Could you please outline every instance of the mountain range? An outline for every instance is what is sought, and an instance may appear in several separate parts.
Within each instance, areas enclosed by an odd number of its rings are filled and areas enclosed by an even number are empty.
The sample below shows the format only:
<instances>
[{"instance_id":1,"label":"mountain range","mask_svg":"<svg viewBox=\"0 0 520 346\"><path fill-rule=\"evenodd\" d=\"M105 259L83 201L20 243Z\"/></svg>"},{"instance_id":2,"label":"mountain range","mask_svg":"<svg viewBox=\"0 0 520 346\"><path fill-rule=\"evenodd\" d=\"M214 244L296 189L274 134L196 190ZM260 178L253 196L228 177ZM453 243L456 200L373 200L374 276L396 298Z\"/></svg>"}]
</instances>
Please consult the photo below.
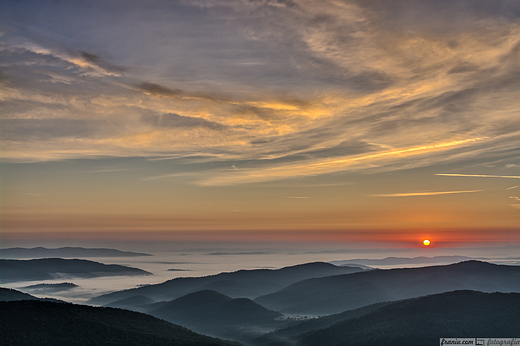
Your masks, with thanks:
<instances>
[{"instance_id":1,"label":"mountain range","mask_svg":"<svg viewBox=\"0 0 520 346\"><path fill-rule=\"evenodd\" d=\"M424 267L366 271L350 274L330 276L305 280L291 285L273 293L258 297L254 301L267 308L287 314L328 315L380 302L391 301L428 295L457 290L473 290L485 292L520 292L520 266L497 265L473 260L449 265Z\"/></svg>"},{"instance_id":2,"label":"mountain range","mask_svg":"<svg viewBox=\"0 0 520 346\"><path fill-rule=\"evenodd\" d=\"M25 281L48 280L60 278L71 278L75 277L86 278L102 277L105 276L152 275L149 272L136 268L118 265L108 265L93 261L76 259L47 258L45 259L19 260L9 259L0 259L0 283Z\"/></svg>"},{"instance_id":3,"label":"mountain range","mask_svg":"<svg viewBox=\"0 0 520 346\"><path fill-rule=\"evenodd\" d=\"M176 278L163 283L125 290L103 295L90 300L89 304L103 305L134 296L143 296L156 301L168 301L200 290L212 290L226 295L233 298L252 298L279 290L291 284L310 278L317 278L332 275L362 272L363 269L356 267L341 267L322 262L316 262L282 268L277 270L267 269L245 270L202 277L182 278Z\"/></svg>"},{"instance_id":4,"label":"mountain range","mask_svg":"<svg viewBox=\"0 0 520 346\"><path fill-rule=\"evenodd\" d=\"M448 264L455 263L463 261L471 260L472 258L464 256L440 256L428 257L421 256L412 258L404 257L389 257L382 259L360 259L344 260L330 261L329 263L336 265L364 265L368 266L383 265L400 265L419 264L423 265L428 264Z\"/></svg>"},{"instance_id":5,"label":"mountain range","mask_svg":"<svg viewBox=\"0 0 520 346\"><path fill-rule=\"evenodd\" d=\"M317 346L324 345L337 346L344 345L367 346L398 346L439 345L440 338L476 338L487 337L516 338L520 330L520 293L486 293L464 290L444 293L371 306L337 315L300 323L286 329L298 330L298 333L284 333L277 331L256 340L255 345L270 346Z\"/></svg>"},{"instance_id":6,"label":"mountain range","mask_svg":"<svg viewBox=\"0 0 520 346\"><path fill-rule=\"evenodd\" d=\"M47 258L51 257L70 258L106 257L126 257L149 256L153 256L145 253L127 252L114 249L102 248L65 247L59 248L53 248L51 249L42 247L28 248L23 248L18 247L12 248L0 249L0 258Z\"/></svg>"}]
</instances>

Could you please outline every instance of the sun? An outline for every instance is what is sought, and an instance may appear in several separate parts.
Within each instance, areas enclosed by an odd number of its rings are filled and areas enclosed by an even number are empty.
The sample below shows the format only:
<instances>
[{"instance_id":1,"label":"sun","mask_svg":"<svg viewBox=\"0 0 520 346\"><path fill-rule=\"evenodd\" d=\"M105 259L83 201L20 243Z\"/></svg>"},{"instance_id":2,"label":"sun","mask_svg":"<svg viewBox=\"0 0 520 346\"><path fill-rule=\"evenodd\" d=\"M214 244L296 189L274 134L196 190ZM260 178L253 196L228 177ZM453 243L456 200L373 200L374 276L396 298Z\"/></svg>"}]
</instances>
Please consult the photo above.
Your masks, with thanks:
<instances>
[{"instance_id":1,"label":"sun","mask_svg":"<svg viewBox=\"0 0 520 346\"><path fill-rule=\"evenodd\" d=\"M431 242L429 241L431 240L426 239L422 241L424 242L422 243L426 246L429 246Z\"/></svg>"}]
</instances>

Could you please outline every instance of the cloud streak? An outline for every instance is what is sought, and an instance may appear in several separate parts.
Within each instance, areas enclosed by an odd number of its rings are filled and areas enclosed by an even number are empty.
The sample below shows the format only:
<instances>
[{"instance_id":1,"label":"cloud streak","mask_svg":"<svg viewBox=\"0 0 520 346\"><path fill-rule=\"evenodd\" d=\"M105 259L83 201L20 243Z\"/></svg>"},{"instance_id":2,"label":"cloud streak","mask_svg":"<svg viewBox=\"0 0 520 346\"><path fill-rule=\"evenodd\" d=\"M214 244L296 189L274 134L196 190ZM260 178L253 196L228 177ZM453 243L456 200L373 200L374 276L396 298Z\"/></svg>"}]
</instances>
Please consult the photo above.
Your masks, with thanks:
<instances>
[{"instance_id":1,"label":"cloud streak","mask_svg":"<svg viewBox=\"0 0 520 346\"><path fill-rule=\"evenodd\" d=\"M454 194L458 194L471 193L480 192L483 190L469 190L465 191L439 191L423 192L401 193L386 194L382 194L372 195L375 197L408 197L429 196L445 195Z\"/></svg>"},{"instance_id":2,"label":"cloud streak","mask_svg":"<svg viewBox=\"0 0 520 346\"><path fill-rule=\"evenodd\" d=\"M434 174L440 176L461 177L468 177L487 178L495 178L514 179L520 179L520 176L516 176L498 175L489 175L469 174L468 174L448 173L437 173L439 174Z\"/></svg>"}]
</instances>

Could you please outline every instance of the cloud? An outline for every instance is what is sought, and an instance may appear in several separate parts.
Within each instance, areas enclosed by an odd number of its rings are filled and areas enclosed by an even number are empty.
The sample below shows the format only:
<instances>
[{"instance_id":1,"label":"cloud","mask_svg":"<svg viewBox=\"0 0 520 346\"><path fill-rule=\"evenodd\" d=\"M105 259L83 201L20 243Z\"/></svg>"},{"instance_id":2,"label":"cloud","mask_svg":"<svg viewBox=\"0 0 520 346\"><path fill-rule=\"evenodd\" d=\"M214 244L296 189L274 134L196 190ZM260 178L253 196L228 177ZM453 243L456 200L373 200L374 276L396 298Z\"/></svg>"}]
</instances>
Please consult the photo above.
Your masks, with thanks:
<instances>
[{"instance_id":1,"label":"cloud","mask_svg":"<svg viewBox=\"0 0 520 346\"><path fill-rule=\"evenodd\" d=\"M484 157L514 158L520 131L518 104L520 43L519 6L511 1L456 0L345 1L179 1L152 0L151 4L138 4L128 7L118 3L100 6L59 6L50 12L40 3L28 10L14 2L5 7L5 34L0 37L4 68L1 77L5 86L2 101L3 140L10 142L2 157L42 160L98 156L183 158L197 162L203 158L216 164L220 161L236 162L236 170L217 168L206 176L196 175L202 184L233 184L350 171L399 170ZM108 13L123 13L106 22Z\"/></svg>"},{"instance_id":2,"label":"cloud","mask_svg":"<svg viewBox=\"0 0 520 346\"><path fill-rule=\"evenodd\" d=\"M291 197L282 197L285 199L311 199L315 197L301 196L293 196Z\"/></svg>"},{"instance_id":3,"label":"cloud","mask_svg":"<svg viewBox=\"0 0 520 346\"><path fill-rule=\"evenodd\" d=\"M382 194L372 195L375 197L407 197L428 196L445 195L452 194L456 194L471 193L480 192L483 190L468 190L466 191L440 191L422 192L404 193Z\"/></svg>"},{"instance_id":4,"label":"cloud","mask_svg":"<svg viewBox=\"0 0 520 346\"><path fill-rule=\"evenodd\" d=\"M60 118L56 119L0 119L0 138L11 141L46 140L68 137L80 138L84 138L92 136L98 132L102 128L103 123L99 121L89 121L85 119L75 119Z\"/></svg>"},{"instance_id":5,"label":"cloud","mask_svg":"<svg viewBox=\"0 0 520 346\"><path fill-rule=\"evenodd\" d=\"M214 122L208 121L202 118L196 118L183 116L173 113L169 113L161 115L146 115L141 117L142 121L151 125L155 127L164 128L196 128L194 127L206 128L214 130L221 130L226 127Z\"/></svg>"},{"instance_id":6,"label":"cloud","mask_svg":"<svg viewBox=\"0 0 520 346\"><path fill-rule=\"evenodd\" d=\"M495 175L486 175L468 174L448 173L440 173L434 175L442 176L461 177L470 177L489 178L497 178L516 179L520 179L520 176L515 176Z\"/></svg>"}]
</instances>

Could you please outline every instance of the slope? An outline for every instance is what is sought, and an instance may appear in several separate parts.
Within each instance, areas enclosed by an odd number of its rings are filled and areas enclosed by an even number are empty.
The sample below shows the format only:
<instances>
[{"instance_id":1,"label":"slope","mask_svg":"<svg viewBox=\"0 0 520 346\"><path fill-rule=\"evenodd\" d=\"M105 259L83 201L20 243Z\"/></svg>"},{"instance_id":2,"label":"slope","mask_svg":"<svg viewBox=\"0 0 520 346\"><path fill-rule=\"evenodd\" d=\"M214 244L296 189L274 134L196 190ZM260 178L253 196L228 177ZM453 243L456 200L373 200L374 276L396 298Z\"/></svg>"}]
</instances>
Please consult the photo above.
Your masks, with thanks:
<instances>
[{"instance_id":1,"label":"slope","mask_svg":"<svg viewBox=\"0 0 520 346\"><path fill-rule=\"evenodd\" d=\"M306 280L294 284L274 293L259 297L253 301L270 309L291 314L324 315L332 314L380 302L392 301L463 289L491 292L497 291L504 292L520 292L520 267L514 266L497 265L478 261L468 261L450 265L401 269L377 270Z\"/></svg>"},{"instance_id":2,"label":"slope","mask_svg":"<svg viewBox=\"0 0 520 346\"><path fill-rule=\"evenodd\" d=\"M267 309L246 298L231 298L215 291L205 290L189 294L169 302L152 304L148 309L147 313L170 322L184 326L199 333L234 340L248 340L259 335L273 330L286 323L278 319L282 314Z\"/></svg>"},{"instance_id":3,"label":"slope","mask_svg":"<svg viewBox=\"0 0 520 346\"><path fill-rule=\"evenodd\" d=\"M101 308L63 303L56 303L27 300L29 301L0 302L0 345L36 345L43 346L80 345L135 346L148 345L152 346L181 345L206 346L231 345L233 343L200 335L183 328L144 314L117 309L107 308Z\"/></svg>"},{"instance_id":4,"label":"slope","mask_svg":"<svg viewBox=\"0 0 520 346\"><path fill-rule=\"evenodd\" d=\"M90 299L89 304L103 305L134 296L144 296L159 301L165 301L174 299L190 293L206 289L213 290L232 297L244 297L251 298L273 292L296 282L310 278L322 277L332 275L358 272L364 270L354 267L341 267L321 262L315 262L272 270L268 269L248 270L243 270L203 277L181 278L172 279L160 284L153 285L115 292Z\"/></svg>"},{"instance_id":5,"label":"slope","mask_svg":"<svg viewBox=\"0 0 520 346\"><path fill-rule=\"evenodd\" d=\"M511 338L518 337L520 330L520 293L486 293L471 291L455 291L395 302L378 309L358 318L349 319L335 324L327 328L302 335L296 345L305 346L315 346L326 344L330 346L340 345L387 346L397 345L401 346L432 345L439 345L440 338L467 338L490 337Z\"/></svg>"}]
</instances>

